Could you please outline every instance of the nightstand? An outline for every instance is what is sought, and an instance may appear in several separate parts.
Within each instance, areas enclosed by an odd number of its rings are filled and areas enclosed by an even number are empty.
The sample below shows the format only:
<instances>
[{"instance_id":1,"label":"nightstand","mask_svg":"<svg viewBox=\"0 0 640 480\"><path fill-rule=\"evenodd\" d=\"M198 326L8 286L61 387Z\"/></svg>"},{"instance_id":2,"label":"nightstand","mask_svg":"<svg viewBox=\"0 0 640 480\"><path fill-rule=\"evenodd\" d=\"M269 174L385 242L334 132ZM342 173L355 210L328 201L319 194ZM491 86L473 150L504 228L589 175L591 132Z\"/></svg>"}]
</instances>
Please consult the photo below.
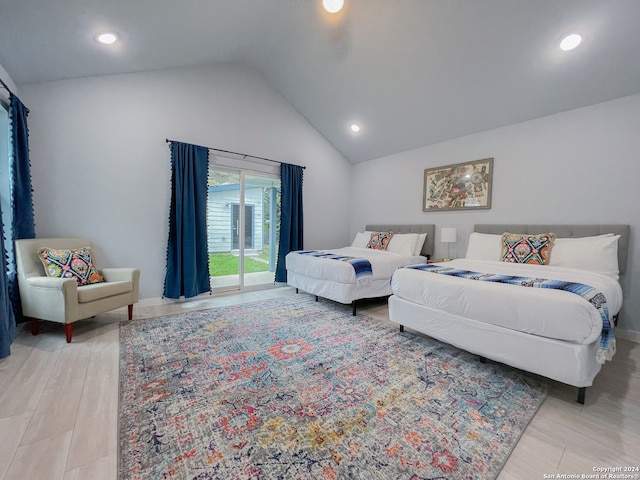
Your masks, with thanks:
<instances>
[{"instance_id":1,"label":"nightstand","mask_svg":"<svg viewBox=\"0 0 640 480\"><path fill-rule=\"evenodd\" d=\"M451 261L453 259L429 259L428 261L427 259L427 264L439 263Z\"/></svg>"}]
</instances>

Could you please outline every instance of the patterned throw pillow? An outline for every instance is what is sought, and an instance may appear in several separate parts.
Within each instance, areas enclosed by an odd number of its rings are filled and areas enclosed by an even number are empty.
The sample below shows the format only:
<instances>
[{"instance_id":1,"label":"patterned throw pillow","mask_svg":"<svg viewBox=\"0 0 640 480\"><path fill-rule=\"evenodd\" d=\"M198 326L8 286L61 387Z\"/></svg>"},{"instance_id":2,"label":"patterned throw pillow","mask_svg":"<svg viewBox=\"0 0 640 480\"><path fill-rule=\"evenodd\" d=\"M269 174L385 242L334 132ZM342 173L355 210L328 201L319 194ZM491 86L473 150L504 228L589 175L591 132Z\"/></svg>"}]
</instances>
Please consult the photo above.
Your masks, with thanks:
<instances>
[{"instance_id":1,"label":"patterned throw pillow","mask_svg":"<svg viewBox=\"0 0 640 480\"><path fill-rule=\"evenodd\" d=\"M544 265L548 265L552 246L556 236L554 233L546 233L534 235L516 234L505 232L502 236L502 255L501 260L505 262Z\"/></svg>"},{"instance_id":2,"label":"patterned throw pillow","mask_svg":"<svg viewBox=\"0 0 640 480\"><path fill-rule=\"evenodd\" d=\"M41 248L38 252L39 257L44 267L47 277L69 278L75 278L79 286L103 282L104 280L97 270L93 262L91 249L88 246L70 250L66 250L47 248Z\"/></svg>"},{"instance_id":3,"label":"patterned throw pillow","mask_svg":"<svg viewBox=\"0 0 640 480\"><path fill-rule=\"evenodd\" d=\"M372 232L370 238L366 248L381 250L386 250L390 240L393 236L393 232Z\"/></svg>"}]
</instances>

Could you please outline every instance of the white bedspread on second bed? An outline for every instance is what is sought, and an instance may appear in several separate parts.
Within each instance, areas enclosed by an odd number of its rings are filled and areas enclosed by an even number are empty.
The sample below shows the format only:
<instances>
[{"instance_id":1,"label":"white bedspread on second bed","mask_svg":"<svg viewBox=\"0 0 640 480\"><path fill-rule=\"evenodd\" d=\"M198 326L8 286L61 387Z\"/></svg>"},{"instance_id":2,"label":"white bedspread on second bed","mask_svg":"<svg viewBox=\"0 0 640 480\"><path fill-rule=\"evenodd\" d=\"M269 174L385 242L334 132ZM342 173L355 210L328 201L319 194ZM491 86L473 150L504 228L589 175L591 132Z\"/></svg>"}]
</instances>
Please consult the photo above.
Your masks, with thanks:
<instances>
[{"instance_id":1,"label":"white bedspread on second bed","mask_svg":"<svg viewBox=\"0 0 640 480\"><path fill-rule=\"evenodd\" d=\"M288 271L292 271L309 277L343 283L356 283L355 271L352 265L347 262L332 259L320 258L309 255L302 255L291 251L286 257L286 267ZM405 265L426 262L426 258L418 256L404 256L391 252L359 247L345 247L340 249L322 250L333 254L368 259L372 266L372 276L362 277L372 279L390 278L396 269Z\"/></svg>"},{"instance_id":2,"label":"white bedspread on second bed","mask_svg":"<svg viewBox=\"0 0 640 480\"><path fill-rule=\"evenodd\" d=\"M479 281L437 274L411 269L400 269L392 276L392 288L393 294L412 302L455 315L536 335L584 344L593 342L601 335L602 321L597 310L579 295L563 291ZM618 281L611 277L582 270L545 266L539 266L459 259L441 264L444 266L486 273L527 276L583 283L597 289L605 295L610 315L617 314L622 304L622 290Z\"/></svg>"}]
</instances>

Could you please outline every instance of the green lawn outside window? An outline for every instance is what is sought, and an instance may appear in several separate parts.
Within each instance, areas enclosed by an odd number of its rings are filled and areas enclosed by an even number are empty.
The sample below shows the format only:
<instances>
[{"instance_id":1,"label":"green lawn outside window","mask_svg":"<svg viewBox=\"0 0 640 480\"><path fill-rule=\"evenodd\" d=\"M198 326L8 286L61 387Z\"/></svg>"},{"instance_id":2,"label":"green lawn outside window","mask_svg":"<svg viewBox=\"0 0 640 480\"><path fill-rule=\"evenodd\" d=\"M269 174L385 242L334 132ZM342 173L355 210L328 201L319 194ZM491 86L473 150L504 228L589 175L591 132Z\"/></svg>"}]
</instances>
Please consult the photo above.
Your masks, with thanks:
<instances>
[{"instance_id":1,"label":"green lawn outside window","mask_svg":"<svg viewBox=\"0 0 640 480\"><path fill-rule=\"evenodd\" d=\"M211 276L237 275L239 268L239 258L230 254L224 253L213 253L209 255L209 271ZM269 270L269 264L250 257L245 257L245 273L265 272Z\"/></svg>"}]
</instances>

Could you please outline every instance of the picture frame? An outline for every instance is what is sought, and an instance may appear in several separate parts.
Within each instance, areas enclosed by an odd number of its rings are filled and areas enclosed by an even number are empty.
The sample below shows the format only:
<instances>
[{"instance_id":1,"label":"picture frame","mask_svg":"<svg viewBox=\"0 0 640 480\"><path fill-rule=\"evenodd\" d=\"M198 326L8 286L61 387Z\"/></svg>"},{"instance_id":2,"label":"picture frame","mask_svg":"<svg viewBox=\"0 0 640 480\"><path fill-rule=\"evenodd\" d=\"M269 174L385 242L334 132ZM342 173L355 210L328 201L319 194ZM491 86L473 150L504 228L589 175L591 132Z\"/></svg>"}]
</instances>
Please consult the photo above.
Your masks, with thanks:
<instances>
[{"instance_id":1,"label":"picture frame","mask_svg":"<svg viewBox=\"0 0 640 480\"><path fill-rule=\"evenodd\" d=\"M491 202L493 167L493 157L479 160L448 165L424 170L423 212L441 211L491 209Z\"/></svg>"}]
</instances>

